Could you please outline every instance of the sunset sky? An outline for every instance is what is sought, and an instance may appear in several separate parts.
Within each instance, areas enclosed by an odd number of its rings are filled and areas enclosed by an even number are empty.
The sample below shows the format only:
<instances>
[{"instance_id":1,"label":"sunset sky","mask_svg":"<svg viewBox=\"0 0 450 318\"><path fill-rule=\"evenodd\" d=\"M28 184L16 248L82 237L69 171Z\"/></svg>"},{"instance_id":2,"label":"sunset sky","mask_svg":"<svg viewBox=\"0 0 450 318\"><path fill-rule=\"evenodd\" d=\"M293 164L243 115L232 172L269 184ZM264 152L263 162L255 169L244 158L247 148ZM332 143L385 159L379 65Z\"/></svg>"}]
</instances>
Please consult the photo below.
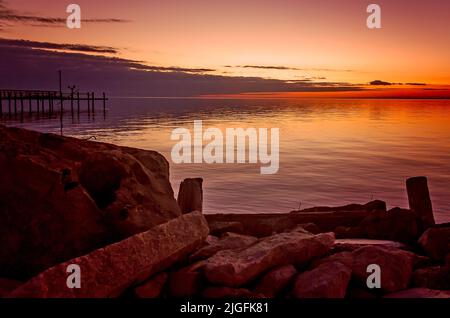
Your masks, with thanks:
<instances>
[{"instance_id":1,"label":"sunset sky","mask_svg":"<svg viewBox=\"0 0 450 318\"><path fill-rule=\"evenodd\" d=\"M81 44L90 46L111 48L110 53L81 51L76 53L120 58L153 68L144 71L183 73L221 81L217 75L231 78L250 77L267 80L277 80L266 87L261 86L261 92L284 91L278 84L286 84L286 91L297 91L292 85L339 87L366 89L369 82L377 80L403 85L398 89L445 96L450 79L450 2L446 0L418 1L410 0L376 1L382 8L382 29L370 30L366 25L368 1L352 0L347 1L327 0L304 1L300 0L194 0L184 1L164 0L93 1L81 0L73 1L81 6L83 23L81 30L70 30L65 25L67 1L41 0L0 0L0 41L4 62L7 54L5 50L17 45L4 39L25 40L56 44ZM201 90L197 92L204 95L258 92L256 87L246 90ZM410 86L405 83L426 83L426 88L416 85ZM42 45L39 50L56 50ZM19 48L30 47L22 43ZM68 51L61 47L59 53Z\"/></svg>"}]
</instances>

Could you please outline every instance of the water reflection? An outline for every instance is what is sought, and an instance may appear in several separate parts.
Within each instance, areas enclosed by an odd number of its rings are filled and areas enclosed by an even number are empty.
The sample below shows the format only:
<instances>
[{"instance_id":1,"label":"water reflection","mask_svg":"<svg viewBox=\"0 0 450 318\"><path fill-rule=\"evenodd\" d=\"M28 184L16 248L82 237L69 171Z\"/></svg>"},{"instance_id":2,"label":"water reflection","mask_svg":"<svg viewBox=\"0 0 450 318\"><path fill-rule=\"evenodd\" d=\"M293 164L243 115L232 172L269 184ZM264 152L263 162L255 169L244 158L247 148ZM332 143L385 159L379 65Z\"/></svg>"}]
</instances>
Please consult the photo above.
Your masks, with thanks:
<instances>
[{"instance_id":1,"label":"water reflection","mask_svg":"<svg viewBox=\"0 0 450 318\"><path fill-rule=\"evenodd\" d=\"M68 112L63 115L63 134L87 139L92 136L101 141L159 151L170 161L170 150L174 142L170 140L171 130L177 127L192 128L194 120L202 119L205 129L213 126L224 130L228 127L280 128L280 169L277 175L259 175L259 165L209 165L203 164L171 165L171 179L176 192L180 180L186 177L203 177L205 189L205 212L247 213L287 212L300 206L304 208L316 205L333 205L367 201L376 198L386 200L389 206L407 206L404 181L409 176L428 175L433 202L439 222L450 221L450 112L450 100L330 100L324 99L306 100L214 100L180 99L114 99L109 102L106 115L89 116L85 111L75 118ZM55 118L32 118L28 120L7 120L3 122L36 130L60 133L59 116Z\"/></svg>"}]
</instances>

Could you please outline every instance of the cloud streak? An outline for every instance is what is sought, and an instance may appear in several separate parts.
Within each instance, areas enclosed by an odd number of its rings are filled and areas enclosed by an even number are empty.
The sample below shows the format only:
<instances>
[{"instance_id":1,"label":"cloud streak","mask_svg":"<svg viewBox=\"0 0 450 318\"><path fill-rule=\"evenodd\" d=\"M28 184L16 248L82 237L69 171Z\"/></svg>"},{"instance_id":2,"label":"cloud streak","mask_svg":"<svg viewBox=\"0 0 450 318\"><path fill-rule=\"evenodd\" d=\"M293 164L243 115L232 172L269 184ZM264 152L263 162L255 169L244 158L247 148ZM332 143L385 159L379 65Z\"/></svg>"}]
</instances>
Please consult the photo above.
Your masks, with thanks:
<instances>
[{"instance_id":1,"label":"cloud streak","mask_svg":"<svg viewBox=\"0 0 450 318\"><path fill-rule=\"evenodd\" d=\"M353 70L346 69L342 70L337 69L321 68L300 68L285 66L262 65L237 65L235 66L229 65L224 66L227 68L235 68L254 69L258 69L275 70L296 71L313 71L334 72L353 72Z\"/></svg>"},{"instance_id":2,"label":"cloud streak","mask_svg":"<svg viewBox=\"0 0 450 318\"><path fill-rule=\"evenodd\" d=\"M81 44L61 44L46 42L42 42L23 40L10 39L6 39L0 38L0 45L7 46L11 46L32 48L36 48L54 50L60 50L75 51L93 53L107 53L114 54L119 53L117 49L111 47L101 46L97 46Z\"/></svg>"},{"instance_id":3,"label":"cloud streak","mask_svg":"<svg viewBox=\"0 0 450 318\"><path fill-rule=\"evenodd\" d=\"M4 29L11 24L21 23L25 23L32 26L47 26L60 27L65 25L67 19L58 17L49 17L33 15L25 14L7 7L5 1L0 0L0 31L2 28ZM82 19L82 23L125 23L131 21L115 18L93 18L89 19Z\"/></svg>"},{"instance_id":4,"label":"cloud streak","mask_svg":"<svg viewBox=\"0 0 450 318\"><path fill-rule=\"evenodd\" d=\"M379 80L375 80L369 83L369 84L373 86L385 86L398 85L402 85L419 86L425 86L428 84L424 83L418 83L414 82L406 83L393 83L385 81Z\"/></svg>"}]
</instances>

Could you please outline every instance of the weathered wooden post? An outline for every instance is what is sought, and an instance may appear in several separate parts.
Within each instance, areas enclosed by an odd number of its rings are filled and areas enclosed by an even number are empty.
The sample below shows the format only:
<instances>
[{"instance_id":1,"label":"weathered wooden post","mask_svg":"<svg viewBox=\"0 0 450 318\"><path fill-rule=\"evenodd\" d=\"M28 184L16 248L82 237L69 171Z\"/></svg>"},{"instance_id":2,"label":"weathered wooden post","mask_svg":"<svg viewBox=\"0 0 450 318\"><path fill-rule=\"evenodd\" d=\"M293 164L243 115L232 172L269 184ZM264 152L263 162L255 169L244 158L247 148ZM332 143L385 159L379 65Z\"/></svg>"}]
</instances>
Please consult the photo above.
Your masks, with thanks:
<instances>
[{"instance_id":1,"label":"weathered wooden post","mask_svg":"<svg viewBox=\"0 0 450 318\"><path fill-rule=\"evenodd\" d=\"M22 92L20 94L21 113L22 118L23 117L24 109L24 98Z\"/></svg>"},{"instance_id":2,"label":"weathered wooden post","mask_svg":"<svg viewBox=\"0 0 450 318\"><path fill-rule=\"evenodd\" d=\"M77 112L79 116L80 110L80 95L78 91L77 94Z\"/></svg>"},{"instance_id":3,"label":"weathered wooden post","mask_svg":"<svg viewBox=\"0 0 450 318\"><path fill-rule=\"evenodd\" d=\"M50 118L51 114L51 110L52 106L51 104L52 104L51 100L52 100L51 92L47 92L48 104L48 113Z\"/></svg>"},{"instance_id":4,"label":"weathered wooden post","mask_svg":"<svg viewBox=\"0 0 450 318\"><path fill-rule=\"evenodd\" d=\"M95 116L95 96L93 91L92 93L92 111Z\"/></svg>"},{"instance_id":5,"label":"weathered wooden post","mask_svg":"<svg viewBox=\"0 0 450 318\"><path fill-rule=\"evenodd\" d=\"M53 115L54 109L54 105L55 93L51 93L51 115Z\"/></svg>"},{"instance_id":6,"label":"weathered wooden post","mask_svg":"<svg viewBox=\"0 0 450 318\"><path fill-rule=\"evenodd\" d=\"M409 178L406 182L409 204L410 209L416 213L419 219L420 223L421 230L424 231L435 224L432 206L426 177L412 177L414 178Z\"/></svg>"},{"instance_id":7,"label":"weathered wooden post","mask_svg":"<svg viewBox=\"0 0 450 318\"><path fill-rule=\"evenodd\" d=\"M63 133L63 113L64 109L63 102L64 99L62 91L60 91L60 130L61 136Z\"/></svg>"},{"instance_id":8,"label":"weathered wooden post","mask_svg":"<svg viewBox=\"0 0 450 318\"><path fill-rule=\"evenodd\" d=\"M2 97L2 93L0 90L0 117L3 117L3 104L2 99L3 95Z\"/></svg>"},{"instance_id":9,"label":"weathered wooden post","mask_svg":"<svg viewBox=\"0 0 450 318\"><path fill-rule=\"evenodd\" d=\"M31 92L28 96L28 101L29 103L28 107L29 105L29 116L31 116L32 112L32 99Z\"/></svg>"},{"instance_id":10,"label":"weathered wooden post","mask_svg":"<svg viewBox=\"0 0 450 318\"><path fill-rule=\"evenodd\" d=\"M37 109L37 114L39 117L40 109L39 96L40 95L36 94Z\"/></svg>"},{"instance_id":11,"label":"weathered wooden post","mask_svg":"<svg viewBox=\"0 0 450 318\"><path fill-rule=\"evenodd\" d=\"M88 116L90 116L90 94L88 91L87 95L88 109Z\"/></svg>"},{"instance_id":12,"label":"weathered wooden post","mask_svg":"<svg viewBox=\"0 0 450 318\"><path fill-rule=\"evenodd\" d=\"M16 117L17 114L17 94L18 93L14 92L14 113Z\"/></svg>"},{"instance_id":13,"label":"weathered wooden post","mask_svg":"<svg viewBox=\"0 0 450 318\"><path fill-rule=\"evenodd\" d=\"M8 115L10 119L11 117L11 101L12 97L11 92L8 92Z\"/></svg>"},{"instance_id":14,"label":"weathered wooden post","mask_svg":"<svg viewBox=\"0 0 450 318\"><path fill-rule=\"evenodd\" d=\"M203 197L203 192L202 188L203 178L187 178L181 182L177 199L178 204L183 214L188 213L195 211L202 211Z\"/></svg>"},{"instance_id":15,"label":"weathered wooden post","mask_svg":"<svg viewBox=\"0 0 450 318\"><path fill-rule=\"evenodd\" d=\"M61 115L61 117L64 109L63 106L64 99L63 94L64 93L60 92L60 109Z\"/></svg>"},{"instance_id":16,"label":"weathered wooden post","mask_svg":"<svg viewBox=\"0 0 450 318\"><path fill-rule=\"evenodd\" d=\"M73 106L74 102L74 94L75 93L71 92L71 115L73 118L74 112Z\"/></svg>"},{"instance_id":17,"label":"weathered wooden post","mask_svg":"<svg viewBox=\"0 0 450 318\"><path fill-rule=\"evenodd\" d=\"M105 116L106 110L106 95L104 91L103 94L103 112Z\"/></svg>"},{"instance_id":18,"label":"weathered wooden post","mask_svg":"<svg viewBox=\"0 0 450 318\"><path fill-rule=\"evenodd\" d=\"M37 102L38 107L40 114L41 112L43 116L44 114L41 98L41 94L39 92Z\"/></svg>"}]
</instances>

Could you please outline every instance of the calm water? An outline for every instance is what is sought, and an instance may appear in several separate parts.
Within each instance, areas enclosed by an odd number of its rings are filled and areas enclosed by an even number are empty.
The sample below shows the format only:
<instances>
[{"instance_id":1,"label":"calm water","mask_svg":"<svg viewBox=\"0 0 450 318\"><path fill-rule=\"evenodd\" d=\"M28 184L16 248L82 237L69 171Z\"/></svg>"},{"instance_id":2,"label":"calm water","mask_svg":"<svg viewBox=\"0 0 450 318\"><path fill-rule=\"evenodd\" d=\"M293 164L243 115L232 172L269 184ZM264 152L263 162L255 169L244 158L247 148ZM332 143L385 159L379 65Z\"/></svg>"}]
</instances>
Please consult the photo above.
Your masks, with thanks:
<instances>
[{"instance_id":1,"label":"calm water","mask_svg":"<svg viewBox=\"0 0 450 318\"><path fill-rule=\"evenodd\" d=\"M450 101L405 100L232 100L146 99L114 99L109 102L105 119L98 108L95 118L83 112L79 118L71 118L70 111L65 113L63 133L70 136L85 138L93 136L99 141L160 151L171 163L170 152L174 141L169 140L172 130L177 127L193 128L193 120L202 119L204 128L218 127L224 132L227 127L280 128L280 169L276 175L259 175L259 165L226 164L218 165L196 164L171 165L171 180L176 194L180 180L189 177L204 177L205 213L232 213L247 212L251 213L288 212L299 207L304 208L319 205L336 205L380 199L386 200L389 207L399 206L407 207L405 181L409 176L427 175L436 216L439 222L450 222ZM59 119L30 119L25 115L23 124L17 121L7 123L40 131L60 133Z\"/></svg>"}]
</instances>

